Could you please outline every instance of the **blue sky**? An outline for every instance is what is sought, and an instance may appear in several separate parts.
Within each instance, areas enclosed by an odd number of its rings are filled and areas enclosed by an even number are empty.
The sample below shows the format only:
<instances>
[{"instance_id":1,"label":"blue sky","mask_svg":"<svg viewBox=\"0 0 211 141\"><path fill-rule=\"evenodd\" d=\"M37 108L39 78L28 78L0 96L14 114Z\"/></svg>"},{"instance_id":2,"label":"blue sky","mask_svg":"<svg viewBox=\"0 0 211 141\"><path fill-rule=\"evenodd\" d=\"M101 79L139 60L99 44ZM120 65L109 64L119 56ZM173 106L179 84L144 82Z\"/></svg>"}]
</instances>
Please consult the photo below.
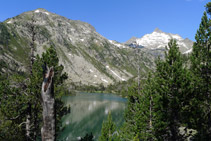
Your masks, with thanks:
<instances>
[{"instance_id":1,"label":"blue sky","mask_svg":"<svg viewBox=\"0 0 211 141\"><path fill-rule=\"evenodd\" d=\"M3 21L7 19L15 16L27 11L33 10L39 8L43 8L49 11L66 17L73 20L79 20L90 23L92 25L96 28L96 31L105 37L112 40L116 40L120 42L124 42L130 39L132 36L139 37L139 38L148 33L151 33L157 27L165 32L176 33L180 35L184 38L188 38L194 41L195 33L199 26L203 13L205 10L204 5L210 0L2 0L0 8L0 21Z\"/></svg>"}]
</instances>

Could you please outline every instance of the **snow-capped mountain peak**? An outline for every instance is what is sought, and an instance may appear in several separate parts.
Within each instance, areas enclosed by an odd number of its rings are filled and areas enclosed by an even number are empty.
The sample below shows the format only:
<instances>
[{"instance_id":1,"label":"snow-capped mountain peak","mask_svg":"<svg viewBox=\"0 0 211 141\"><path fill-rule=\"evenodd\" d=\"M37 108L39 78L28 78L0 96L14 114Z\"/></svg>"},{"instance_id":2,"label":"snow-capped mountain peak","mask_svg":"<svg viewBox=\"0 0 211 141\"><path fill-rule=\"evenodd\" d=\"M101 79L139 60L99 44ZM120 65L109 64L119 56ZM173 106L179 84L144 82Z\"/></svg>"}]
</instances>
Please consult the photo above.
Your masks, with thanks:
<instances>
[{"instance_id":1,"label":"snow-capped mountain peak","mask_svg":"<svg viewBox=\"0 0 211 141\"><path fill-rule=\"evenodd\" d=\"M152 32L152 33L144 35L143 37L139 38L133 38L133 40L131 39L125 43L128 45L132 46L136 45L137 46L142 46L149 49L156 49L165 48L165 46L167 46L169 41L172 39L176 39L181 51L184 52L188 50L192 47L192 41L185 39L183 39L180 35L176 34L168 33L164 32L157 28Z\"/></svg>"}]
</instances>

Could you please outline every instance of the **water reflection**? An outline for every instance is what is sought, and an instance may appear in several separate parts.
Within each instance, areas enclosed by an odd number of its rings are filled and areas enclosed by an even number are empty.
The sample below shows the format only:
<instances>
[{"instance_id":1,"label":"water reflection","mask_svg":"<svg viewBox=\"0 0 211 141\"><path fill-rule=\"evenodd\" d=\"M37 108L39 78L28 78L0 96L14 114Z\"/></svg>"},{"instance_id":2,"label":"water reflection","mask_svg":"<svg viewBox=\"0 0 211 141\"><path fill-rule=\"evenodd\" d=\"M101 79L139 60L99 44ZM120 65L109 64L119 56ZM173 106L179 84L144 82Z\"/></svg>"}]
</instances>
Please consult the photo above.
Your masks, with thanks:
<instances>
[{"instance_id":1,"label":"water reflection","mask_svg":"<svg viewBox=\"0 0 211 141\"><path fill-rule=\"evenodd\" d=\"M89 93L89 94L80 93L75 96L72 96L64 97L64 100L66 104L71 106L71 114L64 116L63 121L64 130L61 132L60 137L61 140L79 140L81 136L82 138L87 133L91 133L91 131L97 140L99 137L103 120L107 119L107 115L110 111L113 119L116 124L119 125L123 123L124 111L126 107L126 99L114 95L108 94L93 94Z\"/></svg>"}]
</instances>

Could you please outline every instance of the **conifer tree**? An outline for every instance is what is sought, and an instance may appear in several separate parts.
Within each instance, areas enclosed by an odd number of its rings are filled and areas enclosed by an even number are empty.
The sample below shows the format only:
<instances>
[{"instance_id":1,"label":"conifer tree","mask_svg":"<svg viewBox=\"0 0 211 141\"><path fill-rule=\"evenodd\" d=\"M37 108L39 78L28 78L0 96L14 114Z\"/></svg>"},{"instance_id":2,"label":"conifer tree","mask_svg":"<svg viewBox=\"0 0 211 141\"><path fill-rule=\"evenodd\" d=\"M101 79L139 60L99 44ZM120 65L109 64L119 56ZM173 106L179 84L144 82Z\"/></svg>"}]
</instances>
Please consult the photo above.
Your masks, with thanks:
<instances>
[{"instance_id":1,"label":"conifer tree","mask_svg":"<svg viewBox=\"0 0 211 141\"><path fill-rule=\"evenodd\" d=\"M110 111L108 115L107 121L104 121L102 127L101 132L101 136L99 138L100 141L111 141L116 137L115 133L116 129L116 126L112 120L112 117Z\"/></svg>"},{"instance_id":2,"label":"conifer tree","mask_svg":"<svg viewBox=\"0 0 211 141\"><path fill-rule=\"evenodd\" d=\"M54 84L55 103L55 107L56 111L55 110L56 118L56 130L57 132L60 126L59 120L60 121L62 116L67 112L67 108L63 106L65 105L64 104L61 100L61 98L65 93L65 89L63 85L64 82L67 78L68 77L66 73L63 72L64 67L61 65L59 65L59 60L56 51L53 47L51 47L47 49L45 53L42 54L42 58L37 55L35 62L34 62L32 74L30 79L34 80L33 81L32 85L30 87L31 91L35 94L33 98L34 99L36 99L32 105L33 105L32 109L36 109L39 111L38 120L41 121L42 118L41 113L42 109L41 104L41 97L40 93L41 89L41 85L43 80L43 68L45 65L50 66L52 66L54 69L54 80L53 78ZM39 131L40 134L41 123L40 121L37 129L35 129ZM38 103L35 101L39 101Z\"/></svg>"},{"instance_id":3,"label":"conifer tree","mask_svg":"<svg viewBox=\"0 0 211 141\"><path fill-rule=\"evenodd\" d=\"M165 53L165 59L164 61L160 60L157 61L157 66L155 74L155 83L156 99L154 100L155 106L156 115L155 117L154 126L155 136L156 136L158 140L182 140L182 138L179 134L179 128L181 125L182 114L181 116L184 100L186 97L186 87L189 83L189 81L186 77L187 71L183 64L181 54L175 40L171 40L168 44L168 52Z\"/></svg>"},{"instance_id":4,"label":"conifer tree","mask_svg":"<svg viewBox=\"0 0 211 141\"><path fill-rule=\"evenodd\" d=\"M151 77L151 75L150 74L147 81L146 81L144 87L143 85L139 94L138 91L138 86L135 85L129 88L129 90L128 107L126 111L125 118L126 121L123 128L121 130L120 137L129 140L133 140L137 139L142 140L156 140L153 134L154 109L153 99L154 95L154 88L153 90L154 81Z\"/></svg>"},{"instance_id":5,"label":"conifer tree","mask_svg":"<svg viewBox=\"0 0 211 141\"><path fill-rule=\"evenodd\" d=\"M59 61L55 49L51 46L46 52L42 54L42 57L37 56L32 67L32 73L30 76L31 83L27 82L25 78L27 74L20 75L19 73L11 75L9 79L7 75L3 77L0 72L0 132L0 140L27 140L26 133L25 124L28 107L28 102L30 99L31 107L31 123L35 123L35 119L37 126L33 126L36 124L32 124L30 131L36 132L36 136L41 136L40 130L42 123L42 119L41 112L42 114L41 100L41 96L40 94L41 90L41 86L43 78L43 71L42 67L45 63L50 66L53 66L55 71L54 80L55 87L54 88L55 97L56 117L57 132L60 126L61 117L67 112L67 108L66 108L60 98L65 94L65 89L63 85L64 82L67 78L67 74L63 72L63 66L59 65ZM30 89L31 95L28 94ZM30 83L27 86L26 83ZM29 138L32 139L34 138Z\"/></svg>"},{"instance_id":6,"label":"conifer tree","mask_svg":"<svg viewBox=\"0 0 211 141\"><path fill-rule=\"evenodd\" d=\"M138 115L137 112L140 110L136 108L139 108L139 106L137 106L140 102L139 103L140 99L140 95L138 93L138 85L136 84L132 85L134 86L129 87L128 92L128 103L127 108L125 112L125 122L121 130L121 138L123 138L127 140L131 140L136 136L138 131L137 128L137 121L134 117Z\"/></svg>"},{"instance_id":7,"label":"conifer tree","mask_svg":"<svg viewBox=\"0 0 211 141\"><path fill-rule=\"evenodd\" d=\"M211 87L210 83L211 77L211 53L210 49L211 41L211 28L210 30L211 25L211 21L207 16L206 12L204 12L199 28L195 36L196 41L193 46L193 51L191 55L191 71L194 77L193 81L194 85L193 90L193 94L196 100L195 101L195 105L198 107L193 110L198 114L193 115L192 120L193 118L191 125L192 123L193 128L197 129L198 132L197 137L200 140L206 140L211 138ZM208 7L207 12L210 13L210 4L209 2L206 6Z\"/></svg>"},{"instance_id":8,"label":"conifer tree","mask_svg":"<svg viewBox=\"0 0 211 141\"><path fill-rule=\"evenodd\" d=\"M11 84L6 75L2 75L0 72L0 140L26 140L25 131L22 125L25 123L25 112L27 108L26 104L27 98L27 96L21 91L22 90L17 88L17 85L13 84Z\"/></svg>"}]
</instances>

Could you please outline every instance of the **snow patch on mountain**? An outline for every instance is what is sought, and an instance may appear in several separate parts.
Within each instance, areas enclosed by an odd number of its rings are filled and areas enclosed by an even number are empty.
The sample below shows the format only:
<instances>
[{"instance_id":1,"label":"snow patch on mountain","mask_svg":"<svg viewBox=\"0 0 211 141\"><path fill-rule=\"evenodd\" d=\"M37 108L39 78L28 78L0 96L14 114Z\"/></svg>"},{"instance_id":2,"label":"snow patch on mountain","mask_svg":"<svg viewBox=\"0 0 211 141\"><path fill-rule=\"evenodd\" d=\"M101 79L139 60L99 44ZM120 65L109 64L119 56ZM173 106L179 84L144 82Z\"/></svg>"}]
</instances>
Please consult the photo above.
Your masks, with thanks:
<instances>
[{"instance_id":1,"label":"snow patch on mountain","mask_svg":"<svg viewBox=\"0 0 211 141\"><path fill-rule=\"evenodd\" d=\"M9 24L13 22L11 21L10 19L7 23Z\"/></svg>"},{"instance_id":2,"label":"snow patch on mountain","mask_svg":"<svg viewBox=\"0 0 211 141\"><path fill-rule=\"evenodd\" d=\"M35 10L35 13L40 13L40 10Z\"/></svg>"},{"instance_id":3,"label":"snow patch on mountain","mask_svg":"<svg viewBox=\"0 0 211 141\"><path fill-rule=\"evenodd\" d=\"M47 15L49 15L49 13L47 12L43 12Z\"/></svg>"},{"instance_id":4,"label":"snow patch on mountain","mask_svg":"<svg viewBox=\"0 0 211 141\"><path fill-rule=\"evenodd\" d=\"M49 13L48 12L44 12L38 9L33 12L38 13L45 13L43 14L49 15Z\"/></svg>"},{"instance_id":5,"label":"snow patch on mountain","mask_svg":"<svg viewBox=\"0 0 211 141\"><path fill-rule=\"evenodd\" d=\"M192 48L183 53L184 54L188 54L192 52Z\"/></svg>"},{"instance_id":6,"label":"snow patch on mountain","mask_svg":"<svg viewBox=\"0 0 211 141\"><path fill-rule=\"evenodd\" d=\"M112 40L109 40L110 43L118 47L119 48L128 48L128 47L122 44Z\"/></svg>"},{"instance_id":7,"label":"snow patch on mountain","mask_svg":"<svg viewBox=\"0 0 211 141\"><path fill-rule=\"evenodd\" d=\"M111 70L109 66L107 66L105 67L109 70L116 76L121 80L124 81L126 81L124 78L120 77L117 73L112 70Z\"/></svg>"},{"instance_id":8,"label":"snow patch on mountain","mask_svg":"<svg viewBox=\"0 0 211 141\"><path fill-rule=\"evenodd\" d=\"M106 79L102 78L100 79L106 83L108 83L108 81Z\"/></svg>"}]
</instances>

